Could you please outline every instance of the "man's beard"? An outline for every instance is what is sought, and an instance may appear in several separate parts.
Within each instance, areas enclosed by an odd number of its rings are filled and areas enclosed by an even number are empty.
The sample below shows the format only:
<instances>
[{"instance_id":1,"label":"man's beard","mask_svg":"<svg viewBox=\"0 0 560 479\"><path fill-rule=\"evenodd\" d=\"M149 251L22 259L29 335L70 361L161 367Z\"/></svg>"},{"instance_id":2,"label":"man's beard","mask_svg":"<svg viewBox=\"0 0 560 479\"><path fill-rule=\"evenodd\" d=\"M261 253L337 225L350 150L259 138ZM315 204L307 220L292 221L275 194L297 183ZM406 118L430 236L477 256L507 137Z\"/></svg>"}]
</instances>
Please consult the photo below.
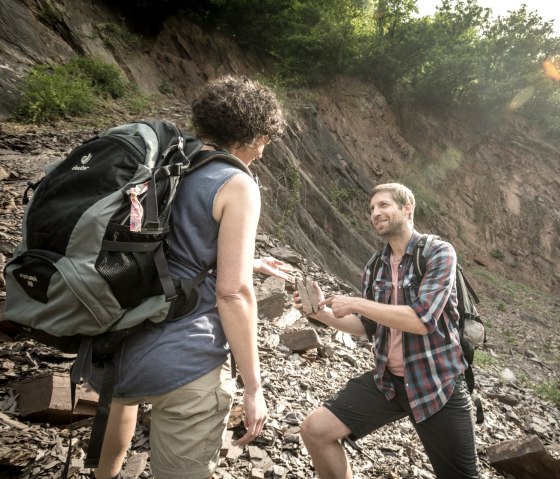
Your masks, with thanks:
<instances>
[{"instance_id":1,"label":"man's beard","mask_svg":"<svg viewBox=\"0 0 560 479\"><path fill-rule=\"evenodd\" d=\"M382 239L386 239L391 238L397 236L401 234L406 224L406 218L393 218L388 220L386 226L380 231L372 225L373 230L376 236Z\"/></svg>"}]
</instances>

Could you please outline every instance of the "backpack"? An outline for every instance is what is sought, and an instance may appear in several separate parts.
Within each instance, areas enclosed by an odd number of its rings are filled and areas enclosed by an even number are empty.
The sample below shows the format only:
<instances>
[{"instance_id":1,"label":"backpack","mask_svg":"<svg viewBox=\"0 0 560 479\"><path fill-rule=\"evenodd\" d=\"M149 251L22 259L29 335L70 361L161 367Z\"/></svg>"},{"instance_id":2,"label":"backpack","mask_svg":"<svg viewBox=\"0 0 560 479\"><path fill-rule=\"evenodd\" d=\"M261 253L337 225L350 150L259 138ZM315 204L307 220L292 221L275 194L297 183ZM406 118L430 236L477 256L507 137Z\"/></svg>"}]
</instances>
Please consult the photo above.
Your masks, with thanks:
<instances>
[{"instance_id":1,"label":"backpack","mask_svg":"<svg viewBox=\"0 0 560 479\"><path fill-rule=\"evenodd\" d=\"M486 335L483 323L474 305L480 301L478 296L465 276L461 265L457 264L456 273L457 305L460 320L456 326L459 332L461 348L468 365L464 373L466 383L473 402L476 408L476 421L478 425L484 422L484 416L481 400L474 391L475 387L474 373L472 367L476 348L482 346L486 341ZM433 240L438 237L434 235L422 235L414 247L412 255L414 272L420 283L426 270L427 254ZM375 279L381 266L381 250L379 250L370 261L371 275L371 281ZM449 301L445 307L449 308Z\"/></svg>"},{"instance_id":2,"label":"backpack","mask_svg":"<svg viewBox=\"0 0 560 479\"><path fill-rule=\"evenodd\" d=\"M22 240L5 267L6 290L5 319L16 325L23 335L77 356L71 371L73 405L75 384L90 377L93 362L104 363L104 375L85 466L97 467L116 375L108 361L124 338L143 326L147 320L157 323L182 318L195 308L198 298L197 287L213 269L202 271L192 280L172 277L167 266L166 254L171 210L179 182L183 176L215 159L224 160L250 174L247 168L241 161L225 152L201 151L202 141L163 121L141 121L110 128L73 149L65 158L47 167L45 176L35 184L30 184L24 194L25 210L22 227Z\"/></svg>"}]
</instances>

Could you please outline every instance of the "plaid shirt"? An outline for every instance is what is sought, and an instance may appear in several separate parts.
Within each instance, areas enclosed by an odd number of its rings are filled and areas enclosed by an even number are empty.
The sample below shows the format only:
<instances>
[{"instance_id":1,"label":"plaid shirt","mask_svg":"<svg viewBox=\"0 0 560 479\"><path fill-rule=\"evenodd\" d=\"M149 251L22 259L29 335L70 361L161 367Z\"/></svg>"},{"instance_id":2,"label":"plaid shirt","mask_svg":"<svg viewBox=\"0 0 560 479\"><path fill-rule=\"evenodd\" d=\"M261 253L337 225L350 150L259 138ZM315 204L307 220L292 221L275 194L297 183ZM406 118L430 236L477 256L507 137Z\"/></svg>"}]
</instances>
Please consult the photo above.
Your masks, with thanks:
<instances>
[{"instance_id":1,"label":"plaid shirt","mask_svg":"<svg viewBox=\"0 0 560 479\"><path fill-rule=\"evenodd\" d=\"M453 392L456 379L465 369L467 365L463 356L459 340L459 334L454 324L458 322L456 289L455 285L456 257L455 251L449 243L435 239L429 247L424 277L420 285L414 273L412 258L413 248L421 236L414 230L399 268L397 292L397 303L410 305L429 332L425 335L403 332L402 339L404 366L404 379L410 406L416 423L425 420L443 407ZM373 371L376 384L389 400L394 397L395 391L387 370L388 340L389 328L362 316L361 320L371 341L374 336L375 367ZM390 264L391 247L387 244L381 252L381 266L376 277L372 278L372 259L366 266L362 280L362 297L382 303L389 304L393 287Z\"/></svg>"}]
</instances>

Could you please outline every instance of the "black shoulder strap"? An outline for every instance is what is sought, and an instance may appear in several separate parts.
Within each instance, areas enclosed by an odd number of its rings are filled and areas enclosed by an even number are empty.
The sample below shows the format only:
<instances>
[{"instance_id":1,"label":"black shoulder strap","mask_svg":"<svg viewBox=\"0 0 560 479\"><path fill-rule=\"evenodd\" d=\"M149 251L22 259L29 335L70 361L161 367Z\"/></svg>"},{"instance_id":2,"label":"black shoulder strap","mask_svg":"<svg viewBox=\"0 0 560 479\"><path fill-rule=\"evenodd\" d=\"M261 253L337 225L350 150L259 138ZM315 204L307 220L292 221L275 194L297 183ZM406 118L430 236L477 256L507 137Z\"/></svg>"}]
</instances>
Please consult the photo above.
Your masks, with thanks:
<instances>
[{"instance_id":1,"label":"black shoulder strap","mask_svg":"<svg viewBox=\"0 0 560 479\"><path fill-rule=\"evenodd\" d=\"M368 291L370 290L373 283L381 267L381 254L382 248L375 253L375 254L370 261L370 276L368 284Z\"/></svg>"},{"instance_id":2,"label":"black shoulder strap","mask_svg":"<svg viewBox=\"0 0 560 479\"><path fill-rule=\"evenodd\" d=\"M435 235L431 235L425 234L424 236L423 234L414 247L412 255L414 272L420 282L424 275L426 270L427 254L429 248L435 237Z\"/></svg>"},{"instance_id":3,"label":"black shoulder strap","mask_svg":"<svg viewBox=\"0 0 560 479\"><path fill-rule=\"evenodd\" d=\"M223 160L236 167L253 177L253 175L245 163L244 163L236 157L224 151L219 151L205 150L198 153L192 161L187 171L189 173L215 160Z\"/></svg>"}]
</instances>

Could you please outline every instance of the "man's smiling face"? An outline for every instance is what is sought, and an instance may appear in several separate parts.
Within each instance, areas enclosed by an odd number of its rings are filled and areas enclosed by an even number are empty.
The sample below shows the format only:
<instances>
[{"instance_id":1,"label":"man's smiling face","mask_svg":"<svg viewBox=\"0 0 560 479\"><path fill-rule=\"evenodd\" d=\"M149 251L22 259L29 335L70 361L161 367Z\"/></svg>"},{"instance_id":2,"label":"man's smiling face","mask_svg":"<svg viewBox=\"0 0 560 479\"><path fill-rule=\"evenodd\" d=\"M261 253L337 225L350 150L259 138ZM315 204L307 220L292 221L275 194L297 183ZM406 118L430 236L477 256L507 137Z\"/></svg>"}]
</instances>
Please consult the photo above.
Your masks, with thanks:
<instances>
[{"instance_id":1,"label":"man's smiling face","mask_svg":"<svg viewBox=\"0 0 560 479\"><path fill-rule=\"evenodd\" d=\"M387 238L397 236L405 230L410 214L411 207L410 202L401 207L393 198L390 192L386 191L380 191L371 198L370 205L370 219L375 231L380 237Z\"/></svg>"}]
</instances>

